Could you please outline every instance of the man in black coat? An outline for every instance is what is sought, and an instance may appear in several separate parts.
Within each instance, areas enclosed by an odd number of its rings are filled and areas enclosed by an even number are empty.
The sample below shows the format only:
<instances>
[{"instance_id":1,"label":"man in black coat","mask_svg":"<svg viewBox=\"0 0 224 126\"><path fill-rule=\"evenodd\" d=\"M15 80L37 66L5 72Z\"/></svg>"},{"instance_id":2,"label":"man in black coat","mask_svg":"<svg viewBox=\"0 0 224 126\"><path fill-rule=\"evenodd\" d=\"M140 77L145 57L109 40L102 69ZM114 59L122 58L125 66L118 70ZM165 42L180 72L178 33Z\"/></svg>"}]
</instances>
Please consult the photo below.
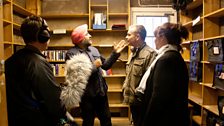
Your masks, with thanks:
<instances>
[{"instance_id":1,"label":"man in black coat","mask_svg":"<svg viewBox=\"0 0 224 126\"><path fill-rule=\"evenodd\" d=\"M9 126L56 126L60 119L65 117L65 107L61 103L60 97L61 91L60 87L56 82L53 74L51 65L47 61L41 51L46 50L49 43L50 35L47 24L45 20L39 17L35 16L28 16L23 22L21 26L21 34L25 42L26 46L22 49L13 54L10 58L6 60L5 66L6 84L7 100L8 118L8 122Z\"/></svg>"}]
</instances>

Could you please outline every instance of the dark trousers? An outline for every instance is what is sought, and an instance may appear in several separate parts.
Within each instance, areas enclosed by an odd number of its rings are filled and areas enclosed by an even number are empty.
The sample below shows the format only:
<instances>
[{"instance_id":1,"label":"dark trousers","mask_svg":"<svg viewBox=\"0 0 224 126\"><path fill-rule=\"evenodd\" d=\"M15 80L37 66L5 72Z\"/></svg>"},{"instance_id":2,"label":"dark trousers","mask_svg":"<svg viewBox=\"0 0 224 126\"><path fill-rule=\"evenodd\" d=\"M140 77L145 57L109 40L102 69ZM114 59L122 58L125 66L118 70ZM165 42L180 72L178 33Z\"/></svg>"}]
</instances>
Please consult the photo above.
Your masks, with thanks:
<instances>
[{"instance_id":1,"label":"dark trousers","mask_svg":"<svg viewBox=\"0 0 224 126\"><path fill-rule=\"evenodd\" d=\"M136 125L140 123L137 122L140 121L139 116L141 113L141 108L140 110L141 106L137 105L130 105L131 115L132 113L132 118L134 125L134 126L138 126Z\"/></svg>"},{"instance_id":2,"label":"dark trousers","mask_svg":"<svg viewBox=\"0 0 224 126\"><path fill-rule=\"evenodd\" d=\"M111 116L110 114L108 100L107 95L103 96L98 95L94 97L91 97L83 96L80 104L82 119L83 119L83 123L82 126L94 126L94 121L96 115L99 118L101 126L112 126L111 120Z\"/></svg>"}]
</instances>

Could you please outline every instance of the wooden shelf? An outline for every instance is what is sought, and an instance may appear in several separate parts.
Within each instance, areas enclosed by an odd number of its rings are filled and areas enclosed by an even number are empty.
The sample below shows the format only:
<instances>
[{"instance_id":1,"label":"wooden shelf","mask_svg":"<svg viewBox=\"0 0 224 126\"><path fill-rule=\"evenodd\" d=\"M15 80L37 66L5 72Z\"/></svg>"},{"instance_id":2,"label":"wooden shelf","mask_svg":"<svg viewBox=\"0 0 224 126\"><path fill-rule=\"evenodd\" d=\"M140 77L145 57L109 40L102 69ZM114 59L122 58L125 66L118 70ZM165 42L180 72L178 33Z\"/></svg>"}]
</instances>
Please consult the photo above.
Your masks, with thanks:
<instances>
[{"instance_id":1,"label":"wooden shelf","mask_svg":"<svg viewBox=\"0 0 224 126\"><path fill-rule=\"evenodd\" d=\"M214 89L217 89L211 85L214 85L211 83L203 83L204 86Z\"/></svg>"},{"instance_id":2,"label":"wooden shelf","mask_svg":"<svg viewBox=\"0 0 224 126\"><path fill-rule=\"evenodd\" d=\"M194 20L187 22L182 25L186 27L188 27L186 28L192 27L193 23ZM196 22L198 23L194 25L194 26L202 24L202 21L204 17L200 17L200 21L198 22Z\"/></svg>"},{"instance_id":3,"label":"wooden shelf","mask_svg":"<svg viewBox=\"0 0 224 126\"><path fill-rule=\"evenodd\" d=\"M8 0L3 0L3 4L6 4L11 2Z\"/></svg>"},{"instance_id":4,"label":"wooden shelf","mask_svg":"<svg viewBox=\"0 0 224 126\"><path fill-rule=\"evenodd\" d=\"M193 2L192 2L188 5L187 5L186 9L189 10L195 9L196 8L200 6L201 4L202 6L203 0L193 0Z\"/></svg>"},{"instance_id":5,"label":"wooden shelf","mask_svg":"<svg viewBox=\"0 0 224 126\"><path fill-rule=\"evenodd\" d=\"M110 108L114 107L127 108L129 108L129 105L124 104L120 103L122 104L109 104L109 107L112 107Z\"/></svg>"},{"instance_id":6,"label":"wooden shelf","mask_svg":"<svg viewBox=\"0 0 224 126\"><path fill-rule=\"evenodd\" d=\"M182 45L189 44L192 42L190 41L185 41L181 43Z\"/></svg>"},{"instance_id":7,"label":"wooden shelf","mask_svg":"<svg viewBox=\"0 0 224 126\"><path fill-rule=\"evenodd\" d=\"M43 17L45 19L54 19L69 18L88 18L89 16L89 14L49 14L47 15L46 13L45 15L41 15L41 17Z\"/></svg>"},{"instance_id":8,"label":"wooden shelf","mask_svg":"<svg viewBox=\"0 0 224 126\"><path fill-rule=\"evenodd\" d=\"M6 41L2 42L5 44L12 44L12 42Z\"/></svg>"},{"instance_id":9,"label":"wooden shelf","mask_svg":"<svg viewBox=\"0 0 224 126\"><path fill-rule=\"evenodd\" d=\"M98 29L100 30L96 29L89 29L88 32L125 32L129 31L125 29L123 30L116 30L108 29L102 30Z\"/></svg>"},{"instance_id":10,"label":"wooden shelf","mask_svg":"<svg viewBox=\"0 0 224 126\"><path fill-rule=\"evenodd\" d=\"M219 35L221 36L217 36L205 38L203 39L204 41L209 40L221 38L224 38L224 35Z\"/></svg>"},{"instance_id":11,"label":"wooden shelf","mask_svg":"<svg viewBox=\"0 0 224 126\"><path fill-rule=\"evenodd\" d=\"M213 113L217 115L219 115L218 108L218 106L216 105L204 105L203 107Z\"/></svg>"},{"instance_id":12,"label":"wooden shelf","mask_svg":"<svg viewBox=\"0 0 224 126\"><path fill-rule=\"evenodd\" d=\"M97 8L105 8L106 10L107 6L106 4L100 4L98 5L90 5L90 6L92 9Z\"/></svg>"},{"instance_id":13,"label":"wooden shelf","mask_svg":"<svg viewBox=\"0 0 224 126\"><path fill-rule=\"evenodd\" d=\"M36 14L32 13L24 8L20 6L15 3L13 3L13 10L18 13L25 16L34 15Z\"/></svg>"},{"instance_id":14,"label":"wooden shelf","mask_svg":"<svg viewBox=\"0 0 224 126\"><path fill-rule=\"evenodd\" d=\"M130 125L130 121L129 118L125 117L112 117L111 120L113 124L113 126L129 126ZM82 124L82 118L77 117L79 118L75 117L74 119L78 124L79 125L81 126ZM95 126L100 126L100 122L98 118L95 118L94 125Z\"/></svg>"},{"instance_id":15,"label":"wooden shelf","mask_svg":"<svg viewBox=\"0 0 224 126\"><path fill-rule=\"evenodd\" d=\"M128 17L129 14L127 13L108 13L109 17Z\"/></svg>"},{"instance_id":16,"label":"wooden shelf","mask_svg":"<svg viewBox=\"0 0 224 126\"><path fill-rule=\"evenodd\" d=\"M202 98L201 97L190 94L189 94L188 98L190 98L188 99L199 105L202 105Z\"/></svg>"},{"instance_id":17,"label":"wooden shelf","mask_svg":"<svg viewBox=\"0 0 224 126\"><path fill-rule=\"evenodd\" d=\"M222 8L218 10L210 13L204 16L204 18L219 18L224 16L224 8Z\"/></svg>"},{"instance_id":18,"label":"wooden shelf","mask_svg":"<svg viewBox=\"0 0 224 126\"><path fill-rule=\"evenodd\" d=\"M7 20L3 19L3 23L4 27L6 25L12 24L12 22Z\"/></svg>"},{"instance_id":19,"label":"wooden shelf","mask_svg":"<svg viewBox=\"0 0 224 126\"><path fill-rule=\"evenodd\" d=\"M13 28L17 30L20 30L21 25L17 24L18 23L13 23Z\"/></svg>"},{"instance_id":20,"label":"wooden shelf","mask_svg":"<svg viewBox=\"0 0 224 126\"><path fill-rule=\"evenodd\" d=\"M119 75L108 75L103 77L108 78L113 78L116 77L114 78L121 77L126 77L126 75L121 75L123 74Z\"/></svg>"},{"instance_id":21,"label":"wooden shelf","mask_svg":"<svg viewBox=\"0 0 224 126\"><path fill-rule=\"evenodd\" d=\"M120 92L121 94L122 90L123 89L118 88L120 89L114 89L116 88L112 89L109 88L108 90L109 94L111 92L118 92L119 93Z\"/></svg>"},{"instance_id":22,"label":"wooden shelf","mask_svg":"<svg viewBox=\"0 0 224 126\"><path fill-rule=\"evenodd\" d=\"M192 115L192 119L196 124L201 125L202 123L202 117L198 115L194 115L193 117Z\"/></svg>"},{"instance_id":23,"label":"wooden shelf","mask_svg":"<svg viewBox=\"0 0 224 126\"><path fill-rule=\"evenodd\" d=\"M70 48L74 46L75 45L70 44L72 45L51 45L51 44L47 47L50 48L54 48L52 47L56 48L59 47L57 48L61 47ZM50 41L50 43L51 43L51 42Z\"/></svg>"}]
</instances>

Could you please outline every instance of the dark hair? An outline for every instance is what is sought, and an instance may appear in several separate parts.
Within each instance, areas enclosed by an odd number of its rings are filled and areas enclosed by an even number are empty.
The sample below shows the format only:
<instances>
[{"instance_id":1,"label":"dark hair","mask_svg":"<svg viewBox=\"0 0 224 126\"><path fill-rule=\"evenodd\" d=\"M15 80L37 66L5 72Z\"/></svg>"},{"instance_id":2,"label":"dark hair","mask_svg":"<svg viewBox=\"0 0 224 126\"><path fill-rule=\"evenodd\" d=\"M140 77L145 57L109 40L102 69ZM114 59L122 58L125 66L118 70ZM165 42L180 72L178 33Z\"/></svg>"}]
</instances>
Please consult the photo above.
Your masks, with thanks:
<instances>
[{"instance_id":1,"label":"dark hair","mask_svg":"<svg viewBox=\"0 0 224 126\"><path fill-rule=\"evenodd\" d=\"M140 36L143 41L145 41L146 35L147 33L145 27L142 25L134 25L136 29L136 32L139 33Z\"/></svg>"},{"instance_id":2,"label":"dark hair","mask_svg":"<svg viewBox=\"0 0 224 126\"><path fill-rule=\"evenodd\" d=\"M24 41L26 44L36 41L38 41L38 33L42 27L43 23L43 19L42 18L37 16L32 15L30 16L29 16L23 21L20 29L21 33L22 36Z\"/></svg>"},{"instance_id":3,"label":"dark hair","mask_svg":"<svg viewBox=\"0 0 224 126\"><path fill-rule=\"evenodd\" d=\"M156 35L161 36L165 36L165 37L167 40L168 44L172 44L177 46L178 47L178 51L182 51L182 47L180 45L182 41L182 38L187 39L189 35L189 33L186 27L185 27L180 24L168 23L164 23L164 24L156 28L155 32L154 33L155 37Z\"/></svg>"}]
</instances>

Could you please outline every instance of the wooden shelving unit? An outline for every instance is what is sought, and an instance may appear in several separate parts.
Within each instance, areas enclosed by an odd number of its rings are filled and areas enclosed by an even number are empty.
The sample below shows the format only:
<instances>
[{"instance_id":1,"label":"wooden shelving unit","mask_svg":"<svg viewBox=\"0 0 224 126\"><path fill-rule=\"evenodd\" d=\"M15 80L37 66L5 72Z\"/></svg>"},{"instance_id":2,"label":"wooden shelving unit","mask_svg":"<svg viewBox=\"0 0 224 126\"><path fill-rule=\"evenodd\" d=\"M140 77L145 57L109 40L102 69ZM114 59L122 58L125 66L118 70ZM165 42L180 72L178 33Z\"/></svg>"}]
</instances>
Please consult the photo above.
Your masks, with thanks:
<instances>
[{"instance_id":1,"label":"wooden shelving unit","mask_svg":"<svg viewBox=\"0 0 224 126\"><path fill-rule=\"evenodd\" d=\"M187 65L189 65L190 57L190 45L192 41L198 40L202 41L199 43L202 44L202 58L200 62L202 65L202 82L194 82L190 81L189 86L189 100L194 103L195 106L200 106L201 110L199 115L193 115L192 120L199 125L206 125L206 118L205 111L212 113L218 116L218 109L217 102L218 96L224 96L224 91L217 89L213 87L213 81L214 67L216 63L212 63L208 61L208 55L207 46L206 42L209 40L213 40L219 38L224 38L224 25L222 21L224 17L224 4L222 0L193 0L193 2L188 5L186 9L180 13L180 19L183 25L187 27L190 33L189 40L183 43L184 51L183 56L185 60ZM192 25L195 19L200 16L200 19L194 26Z\"/></svg>"},{"instance_id":2,"label":"wooden shelving unit","mask_svg":"<svg viewBox=\"0 0 224 126\"><path fill-rule=\"evenodd\" d=\"M40 1L41 9L39 15L47 20L51 32L58 29L63 29L67 32L64 34L52 34L51 39L49 46L49 50L54 50L69 49L74 46L71 41L70 35L73 29L79 25L84 24L88 24L88 31L92 36L93 46L97 48L102 55L106 58L108 57L113 49L113 43L124 39L127 33L127 29L130 24L130 0L81 0L70 0L62 2L63 4L57 1L57 3L53 3L52 1ZM108 92L109 106L114 120L119 114L118 118L124 118L129 119L130 113L128 105L122 104L123 100L122 88L123 82L125 78L125 68L129 53L128 46L121 54L118 61L115 63L111 69L112 71L112 75L103 75L108 85ZM106 29L93 29L94 17L94 13L103 13L106 18ZM118 30L112 30L111 27L114 24L126 24L126 29ZM59 83L62 83L64 80L64 75L57 75L56 78ZM66 62L60 61L52 61L51 64L63 64ZM59 4L57 9L53 6L49 6L52 4ZM71 6L72 2L78 4L75 6ZM61 8L63 9L58 13L58 8Z\"/></svg>"}]
</instances>

